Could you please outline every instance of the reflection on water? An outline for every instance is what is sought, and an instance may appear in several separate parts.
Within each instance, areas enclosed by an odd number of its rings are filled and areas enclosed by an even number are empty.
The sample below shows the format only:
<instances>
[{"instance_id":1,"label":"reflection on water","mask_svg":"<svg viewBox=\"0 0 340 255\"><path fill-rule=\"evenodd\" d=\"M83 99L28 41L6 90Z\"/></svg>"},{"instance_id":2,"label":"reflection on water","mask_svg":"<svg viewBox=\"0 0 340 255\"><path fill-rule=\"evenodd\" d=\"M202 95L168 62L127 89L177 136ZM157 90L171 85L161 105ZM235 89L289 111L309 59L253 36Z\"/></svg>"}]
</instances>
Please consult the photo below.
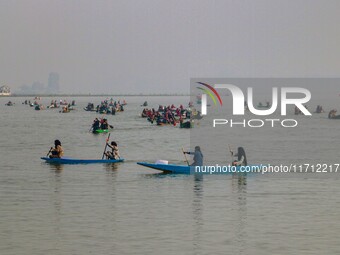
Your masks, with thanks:
<instances>
[{"instance_id":1,"label":"reflection on water","mask_svg":"<svg viewBox=\"0 0 340 255\"><path fill-rule=\"evenodd\" d=\"M203 230L202 218L203 210L203 179L203 175L196 175L194 176L193 187L193 197L192 206L194 226L193 227L193 248L194 254L196 254L200 252L201 239L201 234Z\"/></svg>"},{"instance_id":2,"label":"reflection on water","mask_svg":"<svg viewBox=\"0 0 340 255\"><path fill-rule=\"evenodd\" d=\"M49 220L51 220L51 226L53 227L54 237L55 235L53 242L54 249L58 249L58 247L62 244L61 235L62 237L61 224L61 218L62 218L61 214L63 206L62 193L62 177L63 165L53 164L51 164L50 167L52 171L51 171L49 184L50 186L50 201L51 207L54 209L53 213L53 217Z\"/></svg>"},{"instance_id":3,"label":"reflection on water","mask_svg":"<svg viewBox=\"0 0 340 255\"><path fill-rule=\"evenodd\" d=\"M238 218L236 219L235 234L235 242L237 246L236 248L238 252L237 254L241 255L246 254L247 240L247 233L246 231L247 219L247 176L248 175L239 173L232 176L232 188L233 198L235 199L235 203L237 210L237 214Z\"/></svg>"},{"instance_id":4,"label":"reflection on water","mask_svg":"<svg viewBox=\"0 0 340 255\"><path fill-rule=\"evenodd\" d=\"M48 164L51 171L53 171L60 172L64 170L64 165L62 164Z\"/></svg>"},{"instance_id":5,"label":"reflection on water","mask_svg":"<svg viewBox=\"0 0 340 255\"><path fill-rule=\"evenodd\" d=\"M117 171L118 169L118 164L104 164L104 167L106 171Z\"/></svg>"},{"instance_id":6,"label":"reflection on water","mask_svg":"<svg viewBox=\"0 0 340 255\"><path fill-rule=\"evenodd\" d=\"M129 98L126 112L106 117L115 128L111 135L119 142L120 152L127 159L123 164L63 165L43 164L39 157L47 155L46 147L55 139L62 139L66 156L74 158L101 158L106 136L95 136L88 132L88 126L98 114L81 111L90 102L98 103L100 98L76 98L78 110L63 115L52 109L38 112L17 102L16 106L2 109L4 119L1 140L0 154L3 158L0 176L0 254L67 255L72 254L160 254L224 254L259 254L264 255L279 254L340 254L340 249L338 244L340 199L340 187L338 178L321 179L315 175L311 178L285 178L275 175L250 175L192 176L166 174L137 165L137 161L153 162L158 159L165 159L176 164L183 164L180 146L189 147L189 131L172 127L158 127L136 116L141 112L140 101L148 100L151 107L167 101L177 104L187 102L184 97L153 97L141 100L137 97ZM310 154L297 147L296 151L301 159L319 155L318 159L327 157L327 153L340 146L333 133L339 133L340 125L319 115L303 132L307 141L304 145L315 152ZM272 163L289 155L285 148L291 148L291 139L284 141L282 147L280 140L263 144L266 134L255 136L249 135L243 137L228 135L227 139L234 137L237 143L247 139L247 152L251 161L255 163L264 158ZM310 136L312 127L320 130L320 125L324 131L321 136ZM14 132L22 134L16 139L12 139ZM222 154L214 149L212 153ZM19 149L22 156L18 158Z\"/></svg>"},{"instance_id":7,"label":"reflection on water","mask_svg":"<svg viewBox=\"0 0 340 255\"><path fill-rule=\"evenodd\" d=\"M157 172L155 173L141 174L142 177L149 178L181 178L180 176L175 174L163 172Z\"/></svg>"}]
</instances>

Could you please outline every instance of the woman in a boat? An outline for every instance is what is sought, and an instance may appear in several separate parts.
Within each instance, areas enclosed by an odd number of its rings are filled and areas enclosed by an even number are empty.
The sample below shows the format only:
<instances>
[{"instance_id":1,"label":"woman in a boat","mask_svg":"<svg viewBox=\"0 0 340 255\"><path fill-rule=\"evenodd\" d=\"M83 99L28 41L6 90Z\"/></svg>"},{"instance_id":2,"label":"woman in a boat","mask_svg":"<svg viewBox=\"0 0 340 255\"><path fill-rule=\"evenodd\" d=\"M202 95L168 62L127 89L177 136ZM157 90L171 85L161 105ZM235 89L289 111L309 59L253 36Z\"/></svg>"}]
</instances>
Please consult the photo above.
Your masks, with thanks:
<instances>
[{"instance_id":1,"label":"woman in a boat","mask_svg":"<svg viewBox=\"0 0 340 255\"><path fill-rule=\"evenodd\" d=\"M100 127L103 131L104 130L108 129L108 124L107 119L103 119L103 121Z\"/></svg>"},{"instance_id":2,"label":"woman in a boat","mask_svg":"<svg viewBox=\"0 0 340 255\"><path fill-rule=\"evenodd\" d=\"M69 112L68 104L67 106L66 104L63 108L62 112L65 113Z\"/></svg>"},{"instance_id":3,"label":"woman in a boat","mask_svg":"<svg viewBox=\"0 0 340 255\"><path fill-rule=\"evenodd\" d=\"M315 113L323 113L324 111L321 105L318 105L316 109Z\"/></svg>"},{"instance_id":4,"label":"woman in a boat","mask_svg":"<svg viewBox=\"0 0 340 255\"><path fill-rule=\"evenodd\" d=\"M235 166L239 166L244 165L242 166L247 166L247 160L245 151L243 147L238 147L238 150L236 154L234 154L231 150L231 153L233 157L237 157L237 160L233 161L233 163L231 163Z\"/></svg>"},{"instance_id":5,"label":"woman in a boat","mask_svg":"<svg viewBox=\"0 0 340 255\"><path fill-rule=\"evenodd\" d=\"M61 158L64 154L63 147L62 149L61 142L58 140L56 140L54 141L55 147L53 147L55 148L51 147L51 155L48 157L53 158Z\"/></svg>"},{"instance_id":6,"label":"woman in a boat","mask_svg":"<svg viewBox=\"0 0 340 255\"><path fill-rule=\"evenodd\" d=\"M336 117L336 112L338 111L334 109L330 111L328 115L328 118L331 119Z\"/></svg>"},{"instance_id":7,"label":"woman in a boat","mask_svg":"<svg viewBox=\"0 0 340 255\"><path fill-rule=\"evenodd\" d=\"M203 166L203 155L201 151L199 146L196 146L194 152L184 152L185 154L189 154L194 155L193 160L194 161L192 165L191 163L191 166Z\"/></svg>"},{"instance_id":8,"label":"woman in a boat","mask_svg":"<svg viewBox=\"0 0 340 255\"><path fill-rule=\"evenodd\" d=\"M111 147L111 151L109 151L105 152L105 154L107 158L108 159L112 159L116 160L120 159L120 156L118 146L116 142L114 141L112 141L111 144L107 143L107 145L110 149Z\"/></svg>"},{"instance_id":9,"label":"woman in a boat","mask_svg":"<svg viewBox=\"0 0 340 255\"><path fill-rule=\"evenodd\" d=\"M100 122L97 117L96 119L95 117L94 123L93 121L92 127L93 131L95 131L99 129L100 127Z\"/></svg>"}]
</instances>

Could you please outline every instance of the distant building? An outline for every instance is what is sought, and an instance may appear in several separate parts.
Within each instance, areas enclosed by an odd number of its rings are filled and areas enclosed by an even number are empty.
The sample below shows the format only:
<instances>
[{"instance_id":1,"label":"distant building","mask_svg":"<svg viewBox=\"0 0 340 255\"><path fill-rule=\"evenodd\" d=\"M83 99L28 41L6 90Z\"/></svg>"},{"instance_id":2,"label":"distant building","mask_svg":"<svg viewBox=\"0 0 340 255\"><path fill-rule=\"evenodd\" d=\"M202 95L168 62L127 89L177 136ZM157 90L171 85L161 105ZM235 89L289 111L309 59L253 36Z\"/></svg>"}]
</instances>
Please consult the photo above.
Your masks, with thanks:
<instances>
[{"instance_id":1,"label":"distant building","mask_svg":"<svg viewBox=\"0 0 340 255\"><path fill-rule=\"evenodd\" d=\"M46 88L43 84L38 81L36 81L31 84L33 85L22 85L16 93L17 94L24 94L22 95L28 94L30 95L35 94L42 95L40 94L45 94L46 90Z\"/></svg>"},{"instance_id":2,"label":"distant building","mask_svg":"<svg viewBox=\"0 0 340 255\"><path fill-rule=\"evenodd\" d=\"M10 87L6 86L2 86L1 88L0 86L0 96L10 96L11 94Z\"/></svg>"},{"instance_id":3,"label":"distant building","mask_svg":"<svg viewBox=\"0 0 340 255\"><path fill-rule=\"evenodd\" d=\"M59 93L60 89L59 86L59 74L54 72L51 72L49 75L48 81L47 92L50 93Z\"/></svg>"}]
</instances>

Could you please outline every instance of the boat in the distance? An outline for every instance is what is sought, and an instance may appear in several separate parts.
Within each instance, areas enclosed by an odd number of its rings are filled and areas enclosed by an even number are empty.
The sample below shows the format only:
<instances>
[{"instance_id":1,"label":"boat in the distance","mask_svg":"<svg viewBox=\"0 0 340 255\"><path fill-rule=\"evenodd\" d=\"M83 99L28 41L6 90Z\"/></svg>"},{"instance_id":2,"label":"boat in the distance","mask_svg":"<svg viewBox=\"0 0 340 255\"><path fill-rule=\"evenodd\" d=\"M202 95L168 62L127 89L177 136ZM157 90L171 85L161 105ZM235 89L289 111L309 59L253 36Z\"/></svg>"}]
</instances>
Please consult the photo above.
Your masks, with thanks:
<instances>
[{"instance_id":1,"label":"boat in the distance","mask_svg":"<svg viewBox=\"0 0 340 255\"><path fill-rule=\"evenodd\" d=\"M330 111L328 115L328 118L331 119L340 119L340 115L336 115L337 111L338 110L334 109Z\"/></svg>"},{"instance_id":2,"label":"boat in the distance","mask_svg":"<svg viewBox=\"0 0 340 255\"><path fill-rule=\"evenodd\" d=\"M329 117L329 119L340 119L340 115L336 115L336 116Z\"/></svg>"},{"instance_id":3,"label":"boat in the distance","mask_svg":"<svg viewBox=\"0 0 340 255\"><path fill-rule=\"evenodd\" d=\"M16 103L14 103L10 101L4 105L8 106L12 106Z\"/></svg>"},{"instance_id":4,"label":"boat in the distance","mask_svg":"<svg viewBox=\"0 0 340 255\"><path fill-rule=\"evenodd\" d=\"M42 160L46 161L46 163L57 164L99 164L101 163L108 164L123 162L124 160L125 159L120 159L116 160L112 159L79 159L63 157L61 158L57 158L41 157Z\"/></svg>"},{"instance_id":5,"label":"boat in the distance","mask_svg":"<svg viewBox=\"0 0 340 255\"><path fill-rule=\"evenodd\" d=\"M262 108L269 109L271 106L269 102L266 102L266 104L262 104L262 102L260 102L257 106L256 108Z\"/></svg>"}]
</instances>

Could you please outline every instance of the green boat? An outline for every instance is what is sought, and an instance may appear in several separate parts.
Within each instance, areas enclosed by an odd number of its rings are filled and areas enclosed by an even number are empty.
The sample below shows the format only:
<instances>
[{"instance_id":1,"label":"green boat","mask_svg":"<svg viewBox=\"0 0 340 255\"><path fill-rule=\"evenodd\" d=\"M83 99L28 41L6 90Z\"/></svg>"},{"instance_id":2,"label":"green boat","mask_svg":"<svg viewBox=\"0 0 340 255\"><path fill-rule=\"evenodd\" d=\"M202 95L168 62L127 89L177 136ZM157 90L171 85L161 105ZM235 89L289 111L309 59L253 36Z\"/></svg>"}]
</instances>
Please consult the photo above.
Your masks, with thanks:
<instances>
[{"instance_id":1,"label":"green boat","mask_svg":"<svg viewBox=\"0 0 340 255\"><path fill-rule=\"evenodd\" d=\"M98 129L91 131L95 134L103 133L107 133L110 132L110 129Z\"/></svg>"},{"instance_id":2,"label":"green boat","mask_svg":"<svg viewBox=\"0 0 340 255\"><path fill-rule=\"evenodd\" d=\"M194 124L193 122L189 121L185 122L180 123L180 128L193 128Z\"/></svg>"},{"instance_id":3,"label":"green boat","mask_svg":"<svg viewBox=\"0 0 340 255\"><path fill-rule=\"evenodd\" d=\"M336 115L336 116L329 117L329 119L340 119L340 115Z\"/></svg>"}]
</instances>

